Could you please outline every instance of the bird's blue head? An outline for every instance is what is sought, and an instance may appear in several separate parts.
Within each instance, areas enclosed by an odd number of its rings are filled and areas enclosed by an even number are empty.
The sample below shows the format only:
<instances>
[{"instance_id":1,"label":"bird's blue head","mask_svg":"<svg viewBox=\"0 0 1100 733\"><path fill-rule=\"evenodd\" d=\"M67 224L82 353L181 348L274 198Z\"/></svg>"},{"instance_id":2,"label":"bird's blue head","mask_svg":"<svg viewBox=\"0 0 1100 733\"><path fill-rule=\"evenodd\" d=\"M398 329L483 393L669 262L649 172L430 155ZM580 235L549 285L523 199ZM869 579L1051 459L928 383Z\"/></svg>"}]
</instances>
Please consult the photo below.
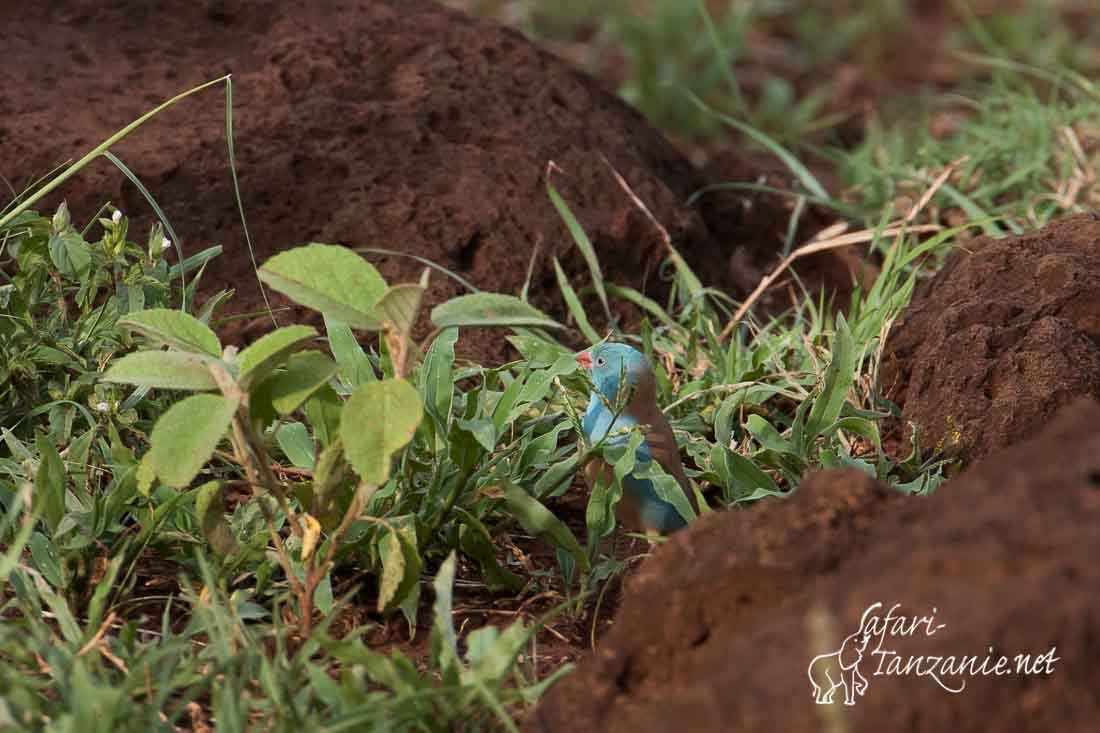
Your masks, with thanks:
<instances>
[{"instance_id":1,"label":"bird's blue head","mask_svg":"<svg viewBox=\"0 0 1100 733\"><path fill-rule=\"evenodd\" d=\"M625 344L604 342L577 354L576 359L581 366L589 371L594 385L608 400L614 402L618 396L621 378L625 375L628 384L638 386L651 381L652 373L651 367L644 354Z\"/></svg>"}]
</instances>

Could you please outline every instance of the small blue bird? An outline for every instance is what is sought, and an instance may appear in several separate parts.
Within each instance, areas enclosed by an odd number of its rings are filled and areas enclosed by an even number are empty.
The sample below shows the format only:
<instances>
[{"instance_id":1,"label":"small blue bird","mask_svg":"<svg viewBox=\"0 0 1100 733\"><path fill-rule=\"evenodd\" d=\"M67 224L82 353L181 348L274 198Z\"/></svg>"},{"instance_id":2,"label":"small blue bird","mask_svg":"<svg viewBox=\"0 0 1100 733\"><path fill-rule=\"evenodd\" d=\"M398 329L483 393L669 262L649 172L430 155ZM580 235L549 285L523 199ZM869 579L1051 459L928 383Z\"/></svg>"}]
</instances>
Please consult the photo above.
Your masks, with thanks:
<instances>
[{"instance_id":1,"label":"small blue bird","mask_svg":"<svg viewBox=\"0 0 1100 733\"><path fill-rule=\"evenodd\" d=\"M589 444L596 444L609 433L622 432L607 439L603 445L623 445L629 440L629 433L623 429L635 425L646 425L644 439L636 450L636 472L654 459L669 474L674 477L694 506L693 491L683 468L673 432L666 418L657 405L655 379L651 366L644 355L628 345L617 343L601 343L577 354L576 361L590 373L596 390L592 393L582 421L582 429ZM636 477L633 472L623 479L624 497L616 508L621 521L631 529L668 534L684 527L687 523L674 506L658 496L651 479ZM591 489L601 477L605 484L612 480L612 468L600 458L594 458L585 468L585 481ZM607 405L615 406L620 392L620 382L623 378L633 390L625 407L617 417Z\"/></svg>"}]
</instances>

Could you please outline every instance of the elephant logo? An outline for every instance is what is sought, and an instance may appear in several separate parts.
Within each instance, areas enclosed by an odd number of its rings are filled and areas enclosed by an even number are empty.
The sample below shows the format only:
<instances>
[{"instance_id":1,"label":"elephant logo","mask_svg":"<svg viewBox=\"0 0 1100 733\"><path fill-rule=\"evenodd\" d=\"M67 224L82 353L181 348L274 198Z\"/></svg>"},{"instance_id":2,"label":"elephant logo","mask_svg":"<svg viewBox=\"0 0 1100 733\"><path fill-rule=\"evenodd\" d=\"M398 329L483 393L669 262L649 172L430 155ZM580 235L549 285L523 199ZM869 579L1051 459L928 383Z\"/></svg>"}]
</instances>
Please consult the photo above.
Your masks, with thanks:
<instances>
[{"instance_id":1,"label":"elephant logo","mask_svg":"<svg viewBox=\"0 0 1100 733\"><path fill-rule=\"evenodd\" d=\"M811 660L807 671L812 687L812 693L817 704L824 705L831 704L838 688L843 688L845 705L854 705L856 696L862 696L867 689L868 681L860 671L859 667L873 635L871 628L867 628L866 613L858 631L848 636L837 651L819 655Z\"/></svg>"}]
</instances>

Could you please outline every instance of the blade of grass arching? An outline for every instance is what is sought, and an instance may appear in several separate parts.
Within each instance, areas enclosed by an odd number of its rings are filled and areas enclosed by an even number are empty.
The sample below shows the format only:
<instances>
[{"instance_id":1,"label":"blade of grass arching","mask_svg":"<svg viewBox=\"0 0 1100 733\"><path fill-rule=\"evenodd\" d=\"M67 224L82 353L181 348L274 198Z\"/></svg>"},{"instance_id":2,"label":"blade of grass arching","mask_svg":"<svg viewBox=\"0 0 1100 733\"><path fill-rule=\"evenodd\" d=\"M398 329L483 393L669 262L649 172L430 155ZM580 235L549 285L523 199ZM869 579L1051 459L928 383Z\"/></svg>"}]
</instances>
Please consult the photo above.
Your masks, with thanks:
<instances>
[{"instance_id":1,"label":"blade of grass arching","mask_svg":"<svg viewBox=\"0 0 1100 733\"><path fill-rule=\"evenodd\" d=\"M697 96L689 90L683 90L688 99L705 113L713 116L727 125L737 130L758 143L778 157L798 179L811 195L827 200L831 198L825 189L811 172L789 151L768 135L745 123L713 109Z\"/></svg>"},{"instance_id":2,"label":"blade of grass arching","mask_svg":"<svg viewBox=\"0 0 1100 733\"><path fill-rule=\"evenodd\" d=\"M687 207L693 206L701 198L708 193L732 190L741 190L772 194L796 199L801 198L812 204L830 209L847 218L858 218L858 213L856 209L834 199L825 199L805 193L787 190L769 185L746 182L726 182L704 186L690 195L686 202Z\"/></svg>"},{"instance_id":3,"label":"blade of grass arching","mask_svg":"<svg viewBox=\"0 0 1100 733\"><path fill-rule=\"evenodd\" d=\"M247 221L240 192L234 148L232 105L232 78L228 74L225 78L226 84L226 106L225 115L227 146L230 165L230 171L234 189L234 193L251 262L266 310L272 321L273 326L278 327L278 323L268 297L266 288L259 277L259 270L248 229Z\"/></svg>"},{"instance_id":4,"label":"blade of grass arching","mask_svg":"<svg viewBox=\"0 0 1100 733\"><path fill-rule=\"evenodd\" d=\"M383 248L362 247L364 248L354 248L355 252L410 258L447 276L454 280L464 287L472 293L477 293L481 290L467 280L463 278L456 273L432 261L417 255Z\"/></svg>"},{"instance_id":5,"label":"blade of grass arching","mask_svg":"<svg viewBox=\"0 0 1100 733\"><path fill-rule=\"evenodd\" d=\"M994 222L1000 217L995 217L984 210L975 202L950 184L944 183L940 190L959 206L969 218L978 223L986 234L994 238L1002 238L1006 233Z\"/></svg>"},{"instance_id":6,"label":"blade of grass arching","mask_svg":"<svg viewBox=\"0 0 1100 733\"><path fill-rule=\"evenodd\" d=\"M712 16L704 0L697 0L697 8L705 27L714 52L717 57L722 74L738 112L742 112L747 108L738 82L733 72L731 60L725 46L722 42ZM745 19L752 13L752 3L744 14ZM732 8L728 12L734 12Z\"/></svg>"},{"instance_id":7,"label":"blade of grass arching","mask_svg":"<svg viewBox=\"0 0 1100 733\"><path fill-rule=\"evenodd\" d=\"M590 323L577 295L570 284L556 257L554 257L554 265L558 284L571 314L577 323L578 327L591 344L597 344L601 339Z\"/></svg>"},{"instance_id":8,"label":"blade of grass arching","mask_svg":"<svg viewBox=\"0 0 1100 733\"><path fill-rule=\"evenodd\" d=\"M1053 72L1036 66L1023 63L995 55L976 54L963 51L955 51L954 55L966 61L991 68L1018 74L1027 74L1048 82L1055 86L1060 86L1067 80L1071 82L1086 94L1096 99L1100 99L1100 89L1086 77L1076 71L1061 68Z\"/></svg>"},{"instance_id":9,"label":"blade of grass arching","mask_svg":"<svg viewBox=\"0 0 1100 733\"><path fill-rule=\"evenodd\" d=\"M540 249L541 242L541 238L536 240L531 254L524 283L521 290L520 299L526 302L528 301L529 289L533 276Z\"/></svg>"},{"instance_id":10,"label":"blade of grass arching","mask_svg":"<svg viewBox=\"0 0 1100 733\"><path fill-rule=\"evenodd\" d=\"M593 285L607 317L610 322L612 317L604 287L604 282L598 259L588 236L569 207L549 179L549 170L546 183L548 193L553 204L566 225L575 243L585 259L591 274Z\"/></svg>"},{"instance_id":11,"label":"blade of grass arching","mask_svg":"<svg viewBox=\"0 0 1100 733\"><path fill-rule=\"evenodd\" d=\"M655 301L643 295L633 288L615 285L610 283L606 285L608 293L612 296L624 299L652 315L673 330L679 331L683 330L682 326L669 316L665 310Z\"/></svg>"},{"instance_id":12,"label":"blade of grass arching","mask_svg":"<svg viewBox=\"0 0 1100 733\"><path fill-rule=\"evenodd\" d=\"M17 205L22 198L28 195L38 186L72 163L72 159L70 158L58 165L50 171L37 179L23 189L23 191L16 193L13 186L8 182L6 178L3 179L7 184L13 195L12 200L0 208L0 214L2 214L12 207Z\"/></svg>"},{"instance_id":13,"label":"blade of grass arching","mask_svg":"<svg viewBox=\"0 0 1100 733\"><path fill-rule=\"evenodd\" d=\"M794 240L797 235L798 226L805 209L807 199L804 195L800 195L796 200L795 206L789 218L787 231L784 240L784 244L782 252L783 257L788 256L794 244Z\"/></svg>"},{"instance_id":14,"label":"blade of grass arching","mask_svg":"<svg viewBox=\"0 0 1100 733\"><path fill-rule=\"evenodd\" d=\"M154 212L169 234L176 251L179 262L183 262L184 258L180 238L155 198L147 188L128 166L123 163L116 155L108 150L103 152L103 156L116 166L135 186L150 205ZM183 295L181 299L181 311L188 312L186 293L186 273L182 268L179 273L181 281L181 291Z\"/></svg>"},{"instance_id":15,"label":"blade of grass arching","mask_svg":"<svg viewBox=\"0 0 1100 733\"><path fill-rule=\"evenodd\" d=\"M154 116L185 98L219 83L228 82L230 76L226 75L194 87L164 102L127 125L94 148L75 163L71 165L10 211L0 218L0 230L13 218L56 189L96 158L137 129Z\"/></svg>"}]
</instances>

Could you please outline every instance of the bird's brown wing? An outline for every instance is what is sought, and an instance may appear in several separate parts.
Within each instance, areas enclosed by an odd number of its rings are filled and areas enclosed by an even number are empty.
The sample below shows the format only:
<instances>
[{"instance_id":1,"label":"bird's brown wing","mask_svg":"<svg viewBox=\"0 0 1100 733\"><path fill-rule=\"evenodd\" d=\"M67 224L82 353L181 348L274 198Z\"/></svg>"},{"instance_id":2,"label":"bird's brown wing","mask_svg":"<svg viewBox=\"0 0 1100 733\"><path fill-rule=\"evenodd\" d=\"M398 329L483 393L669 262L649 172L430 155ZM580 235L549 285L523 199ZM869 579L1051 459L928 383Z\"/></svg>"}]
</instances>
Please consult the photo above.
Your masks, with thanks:
<instances>
[{"instance_id":1,"label":"bird's brown wing","mask_svg":"<svg viewBox=\"0 0 1100 733\"><path fill-rule=\"evenodd\" d=\"M677 480L697 514L699 510L691 484L684 470L679 450L672 428L663 414L655 409L655 415L649 416L646 440L652 456L656 459L663 469ZM639 422L646 422L640 419Z\"/></svg>"}]
</instances>

